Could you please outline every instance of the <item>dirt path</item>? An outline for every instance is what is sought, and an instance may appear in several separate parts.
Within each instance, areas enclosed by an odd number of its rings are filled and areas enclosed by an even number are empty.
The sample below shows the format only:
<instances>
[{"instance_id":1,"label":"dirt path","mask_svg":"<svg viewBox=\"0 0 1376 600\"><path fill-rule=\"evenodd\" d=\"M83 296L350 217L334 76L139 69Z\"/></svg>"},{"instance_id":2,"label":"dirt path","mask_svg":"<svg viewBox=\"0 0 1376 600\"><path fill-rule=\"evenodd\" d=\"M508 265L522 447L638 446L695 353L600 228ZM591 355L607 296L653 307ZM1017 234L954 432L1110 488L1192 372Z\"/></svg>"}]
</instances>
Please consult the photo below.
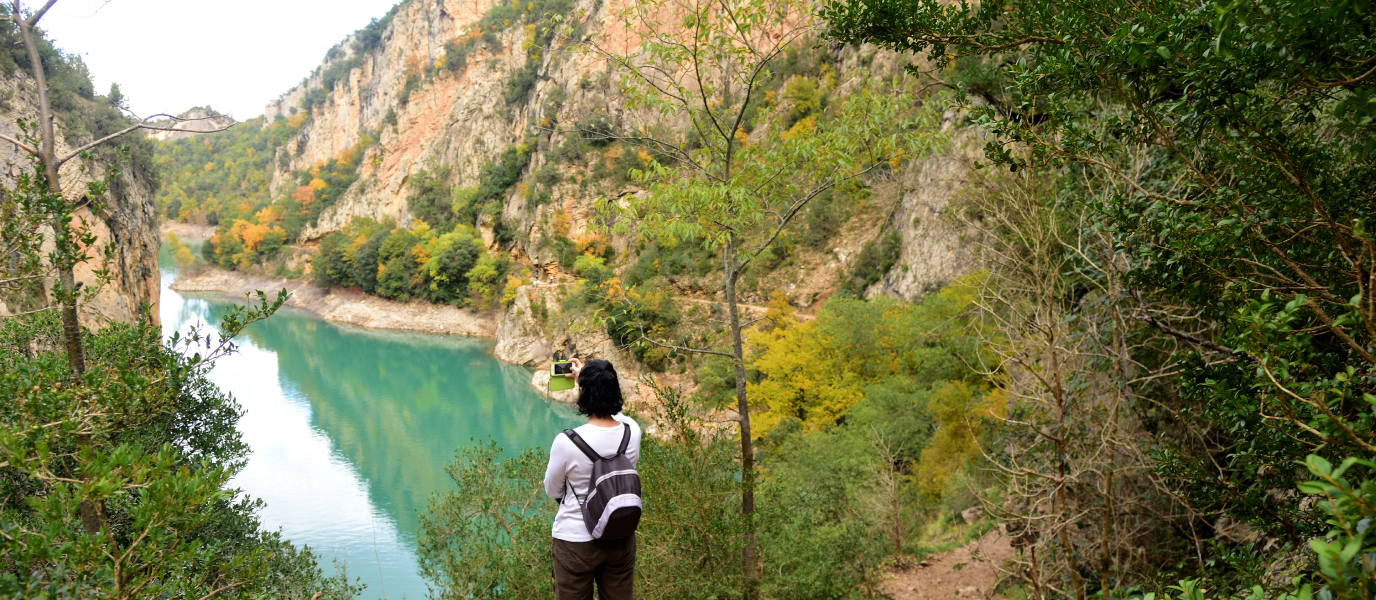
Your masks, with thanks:
<instances>
[{"instance_id":1,"label":"dirt path","mask_svg":"<svg viewBox=\"0 0 1376 600\"><path fill-rule=\"evenodd\" d=\"M899 569L892 569L887 580L879 587L890 600L948 600L954 598L991 598L1001 600L1001 596L993 595L993 589L999 578L996 566L1015 557L1009 538L1002 536L997 529L966 546L955 550L930 556L927 560Z\"/></svg>"}]
</instances>

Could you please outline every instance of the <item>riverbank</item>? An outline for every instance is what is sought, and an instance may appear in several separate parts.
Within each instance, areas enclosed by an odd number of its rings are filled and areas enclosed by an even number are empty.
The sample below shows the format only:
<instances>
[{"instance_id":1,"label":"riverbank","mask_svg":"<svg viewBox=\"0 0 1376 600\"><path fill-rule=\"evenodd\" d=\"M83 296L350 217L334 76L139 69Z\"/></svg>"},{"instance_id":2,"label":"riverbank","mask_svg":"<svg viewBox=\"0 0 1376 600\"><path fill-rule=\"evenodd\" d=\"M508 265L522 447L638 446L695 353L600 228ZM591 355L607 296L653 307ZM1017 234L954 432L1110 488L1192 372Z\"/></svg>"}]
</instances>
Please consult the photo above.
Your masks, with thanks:
<instances>
[{"instance_id":1,"label":"riverbank","mask_svg":"<svg viewBox=\"0 0 1376 600\"><path fill-rule=\"evenodd\" d=\"M202 225L166 220L160 224L159 229L160 235L164 236L169 233L174 233L180 238L203 239L207 239L215 234L215 227L210 225Z\"/></svg>"},{"instance_id":2,"label":"riverbank","mask_svg":"<svg viewBox=\"0 0 1376 600\"><path fill-rule=\"evenodd\" d=\"M435 334L458 335L496 339L499 313L495 310L476 312L471 310L417 301L402 303L354 291L337 289L323 290L304 280L277 278L213 268L202 267L182 274L168 288L175 291L193 293L222 293L236 298L260 290L274 296L278 290L285 289L292 295L285 305L309 311L328 321L375 329L399 330Z\"/></svg>"},{"instance_id":3,"label":"riverbank","mask_svg":"<svg viewBox=\"0 0 1376 600\"><path fill-rule=\"evenodd\" d=\"M476 311L418 301L402 303L355 291L334 288L324 290L303 279L287 279L200 266L181 273L167 289L184 293L211 293L228 295L236 300L260 290L274 297L278 290L286 289L291 296L285 305L311 312L324 320L367 328L477 337L496 340L497 346L492 354L501 361L534 369L530 385L540 394L565 404L572 404L576 399L576 391L550 392L548 364L551 343L548 332L538 323L527 304L533 287L522 288L516 303L505 312L495 309ZM587 339L573 340L585 356L608 359L619 365L623 394L631 404L652 396L638 381L640 376L650 374L641 370L629 354L614 346L605 335L594 335ZM539 292L553 294L553 288Z\"/></svg>"}]
</instances>

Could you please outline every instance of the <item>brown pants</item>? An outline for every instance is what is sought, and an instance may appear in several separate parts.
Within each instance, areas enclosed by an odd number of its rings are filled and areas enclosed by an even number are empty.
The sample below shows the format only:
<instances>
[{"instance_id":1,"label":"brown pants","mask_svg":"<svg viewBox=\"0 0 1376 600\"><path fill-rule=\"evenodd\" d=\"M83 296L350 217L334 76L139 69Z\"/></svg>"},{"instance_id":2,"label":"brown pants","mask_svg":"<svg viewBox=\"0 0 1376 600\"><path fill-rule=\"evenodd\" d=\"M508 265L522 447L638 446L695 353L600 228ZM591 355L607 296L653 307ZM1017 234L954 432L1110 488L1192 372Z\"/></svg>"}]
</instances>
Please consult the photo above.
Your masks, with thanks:
<instances>
[{"instance_id":1,"label":"brown pants","mask_svg":"<svg viewBox=\"0 0 1376 600\"><path fill-rule=\"evenodd\" d=\"M595 581L600 600L631 600L633 596L633 577L636 554L635 535L624 539L611 541L569 542L553 538L552 550L554 586L557 600L592 600Z\"/></svg>"}]
</instances>

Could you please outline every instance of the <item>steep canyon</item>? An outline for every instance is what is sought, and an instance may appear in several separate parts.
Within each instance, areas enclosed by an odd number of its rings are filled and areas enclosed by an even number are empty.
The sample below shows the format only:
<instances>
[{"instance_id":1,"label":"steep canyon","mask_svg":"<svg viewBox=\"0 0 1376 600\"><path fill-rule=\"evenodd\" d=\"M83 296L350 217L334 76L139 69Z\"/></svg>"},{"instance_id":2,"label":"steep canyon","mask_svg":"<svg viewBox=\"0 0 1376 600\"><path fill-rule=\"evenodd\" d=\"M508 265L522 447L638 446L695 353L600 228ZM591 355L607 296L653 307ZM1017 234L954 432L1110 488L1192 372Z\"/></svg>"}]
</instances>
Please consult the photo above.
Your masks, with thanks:
<instances>
[{"instance_id":1,"label":"steep canyon","mask_svg":"<svg viewBox=\"0 0 1376 600\"><path fill-rule=\"evenodd\" d=\"M531 285L533 278L574 280L558 242L596 239L597 202L643 192L625 176L626 165L636 166L631 148L584 143L579 132L591 128L686 127L623 107L618 72L583 43L595 37L609 44L630 43L615 14L623 6L598 0L521 5L498 1L410 0L338 44L315 71L266 107L262 121L239 125L288 132L274 151L265 193L273 198L330 198L328 205L300 228L294 244L308 254L331 232L342 231L361 218L413 228L425 207L415 206L421 189L438 188L446 206L452 196L456 213L465 199L496 191L499 207L476 211L475 226L487 251L510 260L513 281L526 285L504 303L495 332L499 359L533 365L567 343L610 356L620 351L583 315L563 315L560 307L568 289ZM790 250L790 259L753 274L742 299L762 306L776 291L805 311L814 309L835 292L869 244L888 256L857 292L914 300L972 268L973 259L959 227L945 207L968 173L974 146L949 112L942 125L950 141L942 152L901 163L889 173L868 181L841 218L819 217L830 230L820 242ZM822 65L814 75L835 98L843 98L867 79L900 78L913 57L864 46L817 46L809 39L787 60ZM643 247L631 235L606 240L617 254L611 267L623 278ZM668 291L678 298L713 299L692 276L669 277ZM161 202L196 205L195 191L174 188ZM224 215L181 209L180 219L213 223ZM300 257L278 270L288 274L309 268ZM342 171L355 173L337 181L318 173ZM782 74L779 85L805 76Z\"/></svg>"}]
</instances>

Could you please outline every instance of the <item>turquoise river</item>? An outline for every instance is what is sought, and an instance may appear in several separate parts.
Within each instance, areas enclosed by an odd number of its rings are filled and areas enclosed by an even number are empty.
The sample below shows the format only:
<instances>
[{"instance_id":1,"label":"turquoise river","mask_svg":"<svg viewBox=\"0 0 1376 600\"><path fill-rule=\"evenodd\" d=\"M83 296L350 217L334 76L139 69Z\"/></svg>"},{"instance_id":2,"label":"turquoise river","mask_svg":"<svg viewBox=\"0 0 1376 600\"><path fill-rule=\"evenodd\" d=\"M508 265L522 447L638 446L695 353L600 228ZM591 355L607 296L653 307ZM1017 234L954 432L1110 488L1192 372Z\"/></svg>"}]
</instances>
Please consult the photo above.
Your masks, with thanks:
<instances>
[{"instance_id":1,"label":"turquoise river","mask_svg":"<svg viewBox=\"0 0 1376 600\"><path fill-rule=\"evenodd\" d=\"M245 412L238 426L253 454L231 484L267 504L260 514L263 525L317 551L328 574L335 559L346 566L348 576L368 585L361 598L424 598L428 589L416 566L417 516L434 493L454 489L445 469L461 445L491 438L512 454L530 446L546 446L557 432L576 423L573 411L539 395L530 385L531 371L495 360L490 340L361 329L326 322L304 311L284 309L267 321L250 326L240 340L240 352L216 363L209 377L238 401ZM223 296L176 293L167 287L178 276L164 252L162 267L161 321L165 335L197 324L216 323L230 299Z\"/></svg>"}]
</instances>

